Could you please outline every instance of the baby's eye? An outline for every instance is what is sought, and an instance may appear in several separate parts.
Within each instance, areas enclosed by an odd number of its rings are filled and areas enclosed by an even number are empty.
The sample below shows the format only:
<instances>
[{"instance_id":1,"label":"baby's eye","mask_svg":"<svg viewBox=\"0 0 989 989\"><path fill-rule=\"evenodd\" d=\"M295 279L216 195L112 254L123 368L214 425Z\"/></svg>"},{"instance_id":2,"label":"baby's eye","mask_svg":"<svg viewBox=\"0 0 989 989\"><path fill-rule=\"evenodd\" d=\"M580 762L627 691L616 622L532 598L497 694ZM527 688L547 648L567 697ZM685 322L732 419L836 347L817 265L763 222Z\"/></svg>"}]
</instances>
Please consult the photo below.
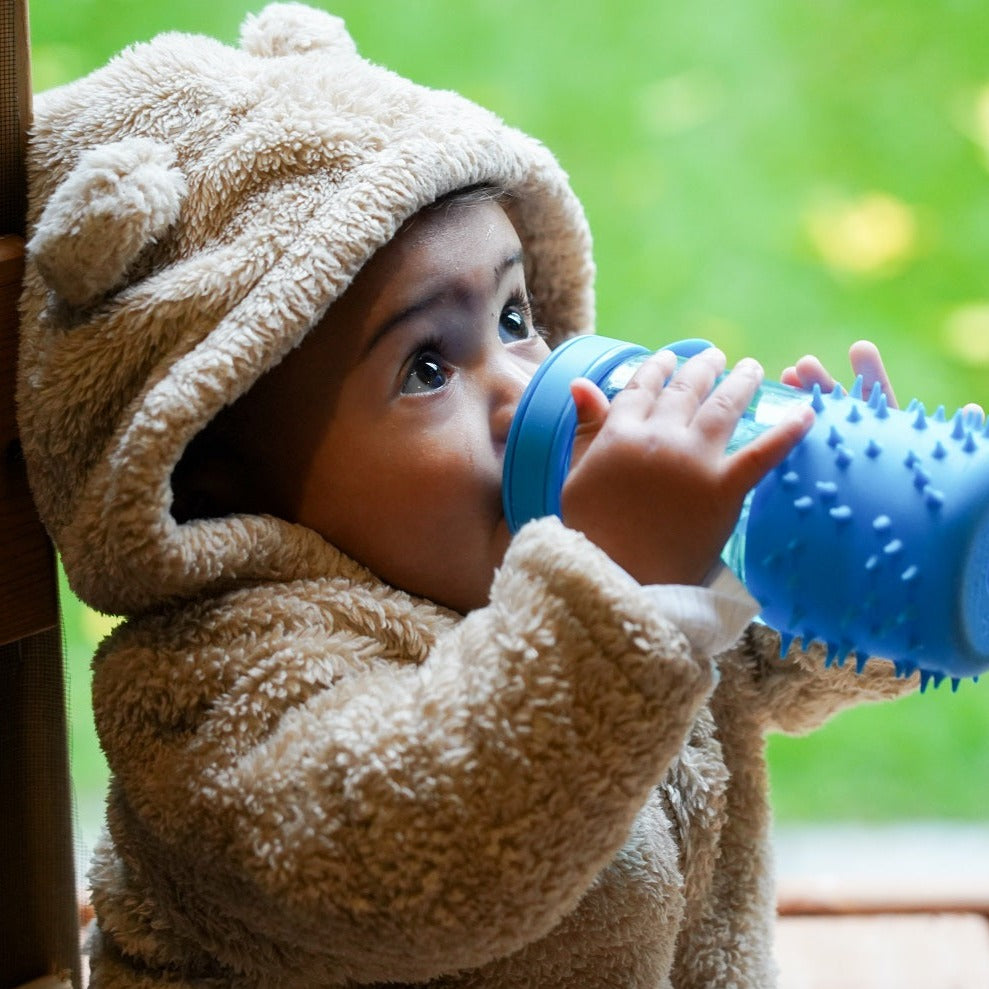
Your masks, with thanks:
<instances>
[{"instance_id":1,"label":"baby's eye","mask_svg":"<svg viewBox=\"0 0 989 989\"><path fill-rule=\"evenodd\" d=\"M433 351L421 350L414 358L401 390L403 394L416 394L436 390L443 387L448 381L447 370L441 358Z\"/></svg>"},{"instance_id":2,"label":"baby's eye","mask_svg":"<svg viewBox=\"0 0 989 989\"><path fill-rule=\"evenodd\" d=\"M499 320L499 335L502 342L509 343L526 339L530 336L531 332L529 324L527 307L511 301L502 311Z\"/></svg>"}]
</instances>

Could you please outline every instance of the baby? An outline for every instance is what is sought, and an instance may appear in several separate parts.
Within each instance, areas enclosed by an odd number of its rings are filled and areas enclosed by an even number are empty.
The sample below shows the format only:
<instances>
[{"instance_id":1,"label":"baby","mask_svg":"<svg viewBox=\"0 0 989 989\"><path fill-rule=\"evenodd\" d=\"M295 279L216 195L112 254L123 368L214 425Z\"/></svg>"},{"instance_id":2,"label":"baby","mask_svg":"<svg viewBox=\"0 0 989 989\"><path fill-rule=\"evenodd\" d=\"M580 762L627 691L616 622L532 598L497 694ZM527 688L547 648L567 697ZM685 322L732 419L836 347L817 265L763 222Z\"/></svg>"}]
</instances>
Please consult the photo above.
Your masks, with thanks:
<instances>
[{"instance_id":1,"label":"baby","mask_svg":"<svg viewBox=\"0 0 989 989\"><path fill-rule=\"evenodd\" d=\"M240 50L176 34L130 49L94 75L39 99L31 151L31 224L19 385L21 427L36 499L78 593L95 606L127 617L94 659L94 710L111 771L106 835L93 863L93 987L209 986L770 987L774 901L763 737L769 729L807 730L849 703L895 696L913 687L876 660L859 677L812 650L780 660L778 636L751 621L759 606L717 564L746 492L800 440L810 412L799 412L730 457L724 445L762 377L754 361L741 361L715 388L725 357L712 347L676 373L672 353L655 354L611 406L588 381L573 383L580 425L562 513L508 533L499 501L503 447L520 393L551 346L592 325L592 266L585 218L559 166L544 148L456 95L425 90L361 59L339 20L296 4L273 4L243 26ZM871 378L886 380L875 349L862 346L852 361ZM829 384L820 364L802 361L786 377Z\"/></svg>"}]
</instances>

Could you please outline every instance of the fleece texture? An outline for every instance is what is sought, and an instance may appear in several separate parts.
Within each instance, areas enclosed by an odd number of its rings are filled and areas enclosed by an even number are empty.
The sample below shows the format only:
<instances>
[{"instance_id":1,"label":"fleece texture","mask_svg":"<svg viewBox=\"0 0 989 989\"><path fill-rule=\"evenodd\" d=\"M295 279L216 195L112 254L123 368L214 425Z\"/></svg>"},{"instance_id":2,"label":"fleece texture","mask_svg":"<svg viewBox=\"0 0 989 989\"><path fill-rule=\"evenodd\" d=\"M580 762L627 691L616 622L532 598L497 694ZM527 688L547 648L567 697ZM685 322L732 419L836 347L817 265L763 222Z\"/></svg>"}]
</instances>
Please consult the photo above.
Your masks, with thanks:
<instances>
[{"instance_id":1,"label":"fleece texture","mask_svg":"<svg viewBox=\"0 0 989 989\"><path fill-rule=\"evenodd\" d=\"M77 592L98 609L127 616L94 659L94 712L112 775L105 833L93 865L92 989L305 989L370 986L766 989L773 985L773 894L763 737L774 728L803 732L852 702L889 698L913 687L876 660L859 677L812 652L779 660L776 635L756 626L715 665L655 609L654 598L583 537L550 518L528 524L513 540L484 607L462 617L388 586L311 531L276 518L245 515L176 523L170 477L189 441L303 338L371 256L414 212L452 190L487 182L510 192L538 317L552 344L593 325L591 244L583 214L558 164L542 146L460 97L419 87L361 59L339 19L297 4L276 4L247 20L237 49L202 38L170 34L126 51L94 75L38 98L30 154L30 229L18 385L19 420L34 496Z\"/></svg>"}]
</instances>

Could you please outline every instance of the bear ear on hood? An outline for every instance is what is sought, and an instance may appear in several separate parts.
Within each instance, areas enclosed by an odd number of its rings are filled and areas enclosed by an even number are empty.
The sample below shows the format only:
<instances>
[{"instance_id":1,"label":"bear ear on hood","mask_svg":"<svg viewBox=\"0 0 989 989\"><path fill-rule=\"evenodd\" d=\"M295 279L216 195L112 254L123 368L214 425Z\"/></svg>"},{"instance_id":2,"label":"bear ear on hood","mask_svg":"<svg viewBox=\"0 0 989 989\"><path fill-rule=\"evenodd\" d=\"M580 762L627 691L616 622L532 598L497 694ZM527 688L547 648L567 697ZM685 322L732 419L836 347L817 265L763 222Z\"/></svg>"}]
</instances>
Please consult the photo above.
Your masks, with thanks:
<instances>
[{"instance_id":1,"label":"bear ear on hood","mask_svg":"<svg viewBox=\"0 0 989 989\"><path fill-rule=\"evenodd\" d=\"M46 204L28 247L47 286L71 306L82 307L94 302L125 281L128 270L141 253L176 222L188 188L183 173L173 166L175 156L172 148L147 138L130 138L86 150Z\"/></svg>"},{"instance_id":2,"label":"bear ear on hood","mask_svg":"<svg viewBox=\"0 0 989 989\"><path fill-rule=\"evenodd\" d=\"M299 3L275 3L268 6L257 15L248 15L241 27L240 42L242 50L258 57L276 57L317 51L349 55L356 54L356 47L348 32L342 19L321 10L314 9Z\"/></svg>"}]
</instances>

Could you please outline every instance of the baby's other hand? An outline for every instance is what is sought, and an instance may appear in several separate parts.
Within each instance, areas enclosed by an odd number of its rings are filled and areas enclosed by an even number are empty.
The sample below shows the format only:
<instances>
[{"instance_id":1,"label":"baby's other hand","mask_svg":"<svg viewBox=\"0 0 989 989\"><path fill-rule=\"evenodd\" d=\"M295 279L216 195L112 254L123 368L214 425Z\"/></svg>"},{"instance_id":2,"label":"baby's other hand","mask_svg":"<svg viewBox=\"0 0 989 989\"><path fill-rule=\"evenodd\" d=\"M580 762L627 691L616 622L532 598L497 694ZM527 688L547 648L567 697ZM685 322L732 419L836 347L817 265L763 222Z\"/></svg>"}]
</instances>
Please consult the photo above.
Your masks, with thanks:
<instances>
[{"instance_id":1,"label":"baby's other hand","mask_svg":"<svg viewBox=\"0 0 989 989\"><path fill-rule=\"evenodd\" d=\"M898 408L894 392L878 348L871 341L861 340L850 346L849 355L853 377L863 376L863 395L869 396L875 383L878 382L891 408ZM785 384L811 391L816 382L824 393L834 389L835 381L817 357L810 355L803 357L793 366L786 368L781 375L781 381ZM961 410L966 414L978 414L981 419L985 420L985 413L979 404L969 403Z\"/></svg>"},{"instance_id":2,"label":"baby's other hand","mask_svg":"<svg viewBox=\"0 0 989 989\"><path fill-rule=\"evenodd\" d=\"M861 340L850 346L849 355L853 378L861 374L863 378L863 395L869 396L874 385L878 381L890 407L898 408L895 394L878 348L871 341ZM816 383L825 394L832 391L836 383L834 379L816 356L808 355L798 360L795 365L784 369L780 379L784 384L810 391Z\"/></svg>"},{"instance_id":3,"label":"baby's other hand","mask_svg":"<svg viewBox=\"0 0 989 989\"><path fill-rule=\"evenodd\" d=\"M753 360L743 360L715 386L725 366L725 356L711 347L686 362L677 372L675 354L662 350L645 361L628 386L609 403L597 387L586 379L577 379L571 389L577 409L578 423L570 469L562 491L562 516L568 526L582 531L641 583L701 584L716 562L737 520L746 493L794 447L814 420L810 406L797 406L790 416L731 455L726 453L727 443L763 378L762 368Z\"/></svg>"}]
</instances>

